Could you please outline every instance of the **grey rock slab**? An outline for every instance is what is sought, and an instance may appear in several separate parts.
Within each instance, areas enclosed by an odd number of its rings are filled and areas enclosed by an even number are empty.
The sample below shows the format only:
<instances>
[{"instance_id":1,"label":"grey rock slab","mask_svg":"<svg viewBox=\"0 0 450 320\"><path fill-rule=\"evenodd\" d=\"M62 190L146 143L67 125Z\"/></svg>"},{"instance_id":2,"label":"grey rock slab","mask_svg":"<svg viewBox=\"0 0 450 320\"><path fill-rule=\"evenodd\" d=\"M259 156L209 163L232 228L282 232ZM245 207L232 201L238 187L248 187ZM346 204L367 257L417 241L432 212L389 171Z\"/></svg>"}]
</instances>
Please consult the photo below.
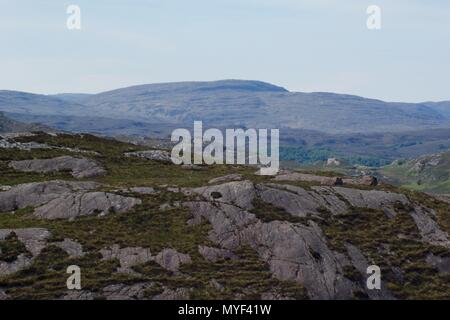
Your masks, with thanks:
<instances>
[{"instance_id":1,"label":"grey rock slab","mask_svg":"<svg viewBox=\"0 0 450 320\"><path fill-rule=\"evenodd\" d=\"M95 296L92 292L85 290L68 290L66 294L59 299L62 300L94 300Z\"/></svg>"},{"instance_id":2,"label":"grey rock slab","mask_svg":"<svg viewBox=\"0 0 450 320\"><path fill-rule=\"evenodd\" d=\"M333 191L341 196L347 200L352 206L362 208L381 209L384 207L390 207L396 203L400 203L406 205L411 203L406 196L402 194L391 192L379 190L361 190L352 188L336 187L332 187Z\"/></svg>"},{"instance_id":3,"label":"grey rock slab","mask_svg":"<svg viewBox=\"0 0 450 320\"><path fill-rule=\"evenodd\" d=\"M418 206L416 206L410 214L419 230L423 241L430 244L450 248L450 242L448 238L448 234L439 228L438 224L436 222L432 217L436 215L432 210Z\"/></svg>"},{"instance_id":4,"label":"grey rock slab","mask_svg":"<svg viewBox=\"0 0 450 320\"><path fill-rule=\"evenodd\" d=\"M81 244L73 240L67 238L63 240L64 241L53 243L53 244L58 247L65 251L72 258L76 258L84 256L84 254L83 249Z\"/></svg>"},{"instance_id":5,"label":"grey rock slab","mask_svg":"<svg viewBox=\"0 0 450 320\"><path fill-rule=\"evenodd\" d=\"M72 175L77 178L87 178L94 177L106 174L106 170L95 161L87 158L76 158L69 156L63 156L49 159L40 159L17 161L13 161L9 163L9 167L13 168L18 171L29 172L38 172L42 173L55 172L66 170L70 170Z\"/></svg>"},{"instance_id":6,"label":"grey rock slab","mask_svg":"<svg viewBox=\"0 0 450 320\"><path fill-rule=\"evenodd\" d=\"M152 300L189 300L190 296L190 290L185 288L181 288L173 289L165 288L165 289L162 293L157 295L152 298Z\"/></svg>"},{"instance_id":7,"label":"grey rock slab","mask_svg":"<svg viewBox=\"0 0 450 320\"><path fill-rule=\"evenodd\" d=\"M238 181L243 180L243 176L239 174L229 174L231 175L227 175L219 177L212 179L207 183L211 184L215 184L227 182L232 181Z\"/></svg>"},{"instance_id":8,"label":"grey rock slab","mask_svg":"<svg viewBox=\"0 0 450 320\"><path fill-rule=\"evenodd\" d=\"M256 195L255 188L252 182L246 180L244 181L238 181L230 182L218 185L189 189L188 193L192 193L200 195L204 198L209 201L215 201L234 205L244 209L250 209L254 207L252 203Z\"/></svg>"},{"instance_id":9,"label":"grey rock slab","mask_svg":"<svg viewBox=\"0 0 450 320\"><path fill-rule=\"evenodd\" d=\"M355 246L350 244L346 244L346 248L349 256L353 265L358 271L361 275L363 279L367 279L368 275L367 272L367 268L369 264L367 260L362 253L359 248ZM369 290L366 285L366 283L362 283L362 288L371 299L376 300L390 300L395 299L391 292L387 289L385 285L381 281L381 290Z\"/></svg>"},{"instance_id":10,"label":"grey rock slab","mask_svg":"<svg viewBox=\"0 0 450 320\"><path fill-rule=\"evenodd\" d=\"M318 183L331 186L338 185L342 185L343 183L342 179L338 177L328 177L302 173L296 172L282 172L273 179L276 181L300 181Z\"/></svg>"},{"instance_id":11,"label":"grey rock slab","mask_svg":"<svg viewBox=\"0 0 450 320\"><path fill-rule=\"evenodd\" d=\"M122 284L116 284L110 285L104 288L103 287L102 295L108 300L140 300L144 299L145 290L151 287L153 283L142 282L144 283L138 283L130 285Z\"/></svg>"},{"instance_id":12,"label":"grey rock slab","mask_svg":"<svg viewBox=\"0 0 450 320\"><path fill-rule=\"evenodd\" d=\"M426 262L437 269L441 273L450 273L450 257L443 257L430 253L426 258Z\"/></svg>"},{"instance_id":13,"label":"grey rock slab","mask_svg":"<svg viewBox=\"0 0 450 320\"><path fill-rule=\"evenodd\" d=\"M153 260L165 269L173 272L177 272L182 264L188 264L192 263L191 257L187 254L184 254L170 248L166 248L159 252Z\"/></svg>"},{"instance_id":14,"label":"grey rock slab","mask_svg":"<svg viewBox=\"0 0 450 320\"><path fill-rule=\"evenodd\" d=\"M121 248L117 245L114 245L109 248L103 249L100 251L104 260L118 259L120 263L120 268L117 270L120 272L127 273L131 273L132 269L131 268L138 265L143 264L147 262L152 260L150 249L146 248L138 247L131 247Z\"/></svg>"},{"instance_id":15,"label":"grey rock slab","mask_svg":"<svg viewBox=\"0 0 450 320\"><path fill-rule=\"evenodd\" d=\"M232 251L224 249L217 248L206 246L199 245L198 248L199 253L207 260L213 262L215 262L222 259L228 259L233 260L237 259L237 257Z\"/></svg>"},{"instance_id":16,"label":"grey rock slab","mask_svg":"<svg viewBox=\"0 0 450 320\"><path fill-rule=\"evenodd\" d=\"M133 187L128 189L130 190L128 191L135 193L146 195L150 195L158 193L154 188L150 187Z\"/></svg>"},{"instance_id":17,"label":"grey rock slab","mask_svg":"<svg viewBox=\"0 0 450 320\"><path fill-rule=\"evenodd\" d=\"M30 206L35 206L42 205L61 196L62 195L78 191L87 190L92 190L100 186L96 183L90 182L72 182L56 180L53 181L39 182L16 185L8 191L0 192L0 212L6 212L24 208Z\"/></svg>"},{"instance_id":18,"label":"grey rock slab","mask_svg":"<svg viewBox=\"0 0 450 320\"><path fill-rule=\"evenodd\" d=\"M31 255L25 254L19 254L15 260L11 262L0 261L0 276L11 274L21 270L29 266L34 258L47 246L47 239L52 235L48 230L41 228L27 228L25 229L0 229L0 241L5 240L13 231L17 236L18 240L23 243L26 249Z\"/></svg>"},{"instance_id":19,"label":"grey rock slab","mask_svg":"<svg viewBox=\"0 0 450 320\"><path fill-rule=\"evenodd\" d=\"M265 224L259 220L252 214L235 206L222 203L196 202L186 202L184 205L191 209L193 216L192 223L198 223L204 218L212 224L212 229L209 234L209 239L224 249L234 250L242 246L249 246L258 252L261 259L269 264L271 270L275 277L281 280L290 280L295 281L305 286L310 297L314 299L324 299L347 298L351 297L353 284L342 276L342 267L347 263L342 255L335 253L329 249L319 227L313 223L308 226L281 221L273 221Z\"/></svg>"},{"instance_id":20,"label":"grey rock slab","mask_svg":"<svg viewBox=\"0 0 450 320\"><path fill-rule=\"evenodd\" d=\"M106 214L112 211L113 212L122 213L131 210L133 207L142 203L143 202L139 199L131 197L126 197L110 193L102 192L80 192L76 193L64 194L35 209L34 215L46 219L73 219L77 217L84 216Z\"/></svg>"}]
</instances>

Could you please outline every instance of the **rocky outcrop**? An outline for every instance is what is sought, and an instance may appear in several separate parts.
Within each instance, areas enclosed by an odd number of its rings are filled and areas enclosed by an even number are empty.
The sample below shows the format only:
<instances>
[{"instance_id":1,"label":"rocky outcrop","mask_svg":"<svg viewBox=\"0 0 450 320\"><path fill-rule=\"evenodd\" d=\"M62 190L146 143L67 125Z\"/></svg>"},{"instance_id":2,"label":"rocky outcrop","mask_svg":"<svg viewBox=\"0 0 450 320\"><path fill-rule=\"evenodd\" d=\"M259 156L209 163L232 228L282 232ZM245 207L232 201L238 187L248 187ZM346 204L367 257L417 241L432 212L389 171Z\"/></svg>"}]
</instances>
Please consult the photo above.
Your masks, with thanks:
<instances>
[{"instance_id":1,"label":"rocky outcrop","mask_svg":"<svg viewBox=\"0 0 450 320\"><path fill-rule=\"evenodd\" d=\"M166 288L162 293L157 295L152 298L152 300L188 300L190 297L190 290L186 288L182 288L172 289Z\"/></svg>"},{"instance_id":2,"label":"rocky outcrop","mask_svg":"<svg viewBox=\"0 0 450 320\"><path fill-rule=\"evenodd\" d=\"M203 218L211 223L213 229L209 234L209 239L225 250L234 250L242 246L250 246L258 253L262 260L266 261L274 275L281 280L291 280L300 283L306 287L311 298L320 299L345 298L351 296L352 283L342 276L342 267L346 264L343 256L333 252L327 247L326 242L318 226L311 222L309 226L281 221L275 221L268 223L263 223L252 214L236 206L223 203L212 203L201 201L184 203L190 209L193 215L192 223L200 223Z\"/></svg>"},{"instance_id":3,"label":"rocky outcrop","mask_svg":"<svg viewBox=\"0 0 450 320\"><path fill-rule=\"evenodd\" d=\"M72 219L81 216L106 214L112 211L122 213L130 210L136 205L141 203L140 199L103 192L90 192L100 185L90 182L47 181L49 182L32 183L15 186L11 190L0 193L0 212L6 212L29 207L35 207L34 214L39 217L47 219L54 219L63 218Z\"/></svg>"},{"instance_id":4,"label":"rocky outcrop","mask_svg":"<svg viewBox=\"0 0 450 320\"><path fill-rule=\"evenodd\" d=\"M149 248L133 247L120 248L118 245L114 245L101 251L104 260L118 259L120 263L120 267L117 272L129 273L133 273L132 267L143 264L150 261L153 261L157 263L165 269L174 272L178 272L179 268L182 264L191 263L192 261L189 255L181 253L173 249L167 248L164 249L155 256L152 256Z\"/></svg>"},{"instance_id":5,"label":"rocky outcrop","mask_svg":"<svg viewBox=\"0 0 450 320\"><path fill-rule=\"evenodd\" d=\"M430 253L426 258L426 262L437 269L440 273L450 273L450 257L443 257Z\"/></svg>"},{"instance_id":6,"label":"rocky outcrop","mask_svg":"<svg viewBox=\"0 0 450 320\"><path fill-rule=\"evenodd\" d=\"M93 160L85 158L76 158L68 156L62 156L57 158L47 159L40 159L17 161L10 162L9 166L19 171L28 172L37 172L42 173L55 172L69 170L74 178L87 178L99 176L106 174L106 170L101 167L98 163Z\"/></svg>"},{"instance_id":7,"label":"rocky outcrop","mask_svg":"<svg viewBox=\"0 0 450 320\"><path fill-rule=\"evenodd\" d=\"M23 184L15 186L8 191L0 193L0 212L6 212L24 208L27 207L33 207L42 205L63 195L86 190L92 190L98 187L98 184L91 182L71 182L55 180L55 181L40 182Z\"/></svg>"},{"instance_id":8,"label":"rocky outcrop","mask_svg":"<svg viewBox=\"0 0 450 320\"><path fill-rule=\"evenodd\" d=\"M210 186L191 189L187 190L182 190L187 194L197 194L210 201L220 202L225 203L232 204L241 208L247 209L251 209L253 206L252 202L256 195L255 187L252 182L245 180L247 181L241 181L231 182L219 185Z\"/></svg>"},{"instance_id":9,"label":"rocky outcrop","mask_svg":"<svg viewBox=\"0 0 450 320\"><path fill-rule=\"evenodd\" d=\"M363 176L361 177L356 177L347 179L343 179L343 184L358 185L377 186L378 184L378 180L376 177L372 176Z\"/></svg>"},{"instance_id":10,"label":"rocky outcrop","mask_svg":"<svg viewBox=\"0 0 450 320\"><path fill-rule=\"evenodd\" d=\"M275 181L299 181L319 183L322 185L327 185L331 186L338 185L342 185L343 183L342 179L338 177L333 177L319 176L310 174L306 174L297 172L288 172L290 171L281 173L274 178Z\"/></svg>"},{"instance_id":11,"label":"rocky outcrop","mask_svg":"<svg viewBox=\"0 0 450 320\"><path fill-rule=\"evenodd\" d=\"M129 211L135 206L143 202L139 199L131 197L126 197L110 193L102 192L77 192L79 193L64 194L35 209L34 214L40 218L49 219L73 219L80 216L99 215L105 215L111 212L121 213Z\"/></svg>"},{"instance_id":12,"label":"rocky outcrop","mask_svg":"<svg viewBox=\"0 0 450 320\"><path fill-rule=\"evenodd\" d=\"M115 284L107 286L103 289L102 296L107 300L140 300L144 299L145 291L153 286L153 283L148 283L142 282L144 283L138 283L130 285L122 284Z\"/></svg>"},{"instance_id":13,"label":"rocky outcrop","mask_svg":"<svg viewBox=\"0 0 450 320\"><path fill-rule=\"evenodd\" d=\"M239 181L243 179L243 176L239 174L232 174L224 176L223 176L212 179L207 183L211 184L215 184L227 182L232 181Z\"/></svg>"},{"instance_id":14,"label":"rocky outcrop","mask_svg":"<svg viewBox=\"0 0 450 320\"><path fill-rule=\"evenodd\" d=\"M145 263L152 260L152 258L150 250L146 248L136 247L131 247L121 248L117 245L114 245L110 248L101 250L101 253L104 260L118 259L120 263L120 266L117 271L123 273L133 273L132 267Z\"/></svg>"},{"instance_id":15,"label":"rocky outcrop","mask_svg":"<svg viewBox=\"0 0 450 320\"><path fill-rule=\"evenodd\" d=\"M11 274L21 270L29 266L33 260L47 245L47 240L51 235L48 230L40 228L29 228L25 229L0 229L0 242L5 241L7 237L14 233L19 241L25 246L27 253L21 253L12 261L0 261L0 276Z\"/></svg>"},{"instance_id":16,"label":"rocky outcrop","mask_svg":"<svg viewBox=\"0 0 450 320\"><path fill-rule=\"evenodd\" d=\"M154 160L164 162L172 162L170 153L168 151L160 150L147 150L145 151L141 151L131 152L125 153L125 156L130 157L136 157L143 158L149 160Z\"/></svg>"},{"instance_id":17,"label":"rocky outcrop","mask_svg":"<svg viewBox=\"0 0 450 320\"><path fill-rule=\"evenodd\" d=\"M133 193L136 193L144 195L150 195L159 193L153 188L151 187L131 187L133 188L129 188L129 191Z\"/></svg>"},{"instance_id":18,"label":"rocky outcrop","mask_svg":"<svg viewBox=\"0 0 450 320\"><path fill-rule=\"evenodd\" d=\"M160 265L165 269L173 272L177 272L182 264L188 264L192 262L192 261L189 255L180 253L174 249L166 248L161 251L153 260Z\"/></svg>"},{"instance_id":19,"label":"rocky outcrop","mask_svg":"<svg viewBox=\"0 0 450 320\"><path fill-rule=\"evenodd\" d=\"M273 179L276 181L300 181L307 182L318 183L322 185L333 186L338 186L346 184L353 185L361 185L374 186L378 185L378 179L373 176L365 176L349 178L332 177L322 176L290 171L283 171Z\"/></svg>"},{"instance_id":20,"label":"rocky outcrop","mask_svg":"<svg viewBox=\"0 0 450 320\"><path fill-rule=\"evenodd\" d=\"M237 259L237 257L233 252L229 250L211 247L199 245L198 249L200 254L204 257L203 258L213 263L219 261L217 260L228 259L233 260Z\"/></svg>"},{"instance_id":21,"label":"rocky outcrop","mask_svg":"<svg viewBox=\"0 0 450 320\"><path fill-rule=\"evenodd\" d=\"M60 297L60 300L94 300L95 297L93 293L89 291L85 290L68 290L66 294L64 296Z\"/></svg>"},{"instance_id":22,"label":"rocky outcrop","mask_svg":"<svg viewBox=\"0 0 450 320\"><path fill-rule=\"evenodd\" d=\"M347 251L352 263L355 268L361 275L361 279L366 279L368 275L367 274L367 268L369 267L369 263L360 250L355 246L350 244L346 244ZM362 283L362 289L369 298L373 300L390 300L394 299L392 294L386 287L382 281L380 290L369 290L365 284L366 283Z\"/></svg>"},{"instance_id":23,"label":"rocky outcrop","mask_svg":"<svg viewBox=\"0 0 450 320\"><path fill-rule=\"evenodd\" d=\"M63 240L64 241L53 243L53 244L58 247L65 251L71 258L78 258L84 256L84 254L83 249L81 244L73 240L67 238Z\"/></svg>"},{"instance_id":24,"label":"rocky outcrop","mask_svg":"<svg viewBox=\"0 0 450 320\"><path fill-rule=\"evenodd\" d=\"M415 223L418 228L421 235L423 241L430 244L450 248L450 242L448 238L448 234L440 229L433 217L435 217L435 212L432 210L418 206L416 206L410 213L415 222Z\"/></svg>"}]
</instances>

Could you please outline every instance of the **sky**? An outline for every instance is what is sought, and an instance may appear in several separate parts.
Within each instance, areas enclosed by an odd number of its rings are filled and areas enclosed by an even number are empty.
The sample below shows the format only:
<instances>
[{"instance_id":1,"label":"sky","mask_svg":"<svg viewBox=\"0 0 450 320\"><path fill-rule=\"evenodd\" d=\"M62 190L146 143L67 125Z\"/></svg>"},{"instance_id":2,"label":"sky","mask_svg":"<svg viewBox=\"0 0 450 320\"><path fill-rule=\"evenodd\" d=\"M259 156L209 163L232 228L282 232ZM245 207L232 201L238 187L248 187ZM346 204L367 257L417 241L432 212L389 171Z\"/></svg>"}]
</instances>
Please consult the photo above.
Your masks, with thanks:
<instances>
[{"instance_id":1,"label":"sky","mask_svg":"<svg viewBox=\"0 0 450 320\"><path fill-rule=\"evenodd\" d=\"M48 0L0 0L0 90L15 90L48 94L71 92L95 93L138 84L185 81L206 81L224 79L242 79L266 81L294 91L310 92L321 91L352 94L389 101L416 102L450 100L450 1L445 0L232 0ZM66 25L68 16L66 12L68 5L78 5L81 10L81 30L69 30ZM369 5L378 5L381 9L381 30L369 30L366 25L368 15L366 11Z\"/></svg>"}]
</instances>

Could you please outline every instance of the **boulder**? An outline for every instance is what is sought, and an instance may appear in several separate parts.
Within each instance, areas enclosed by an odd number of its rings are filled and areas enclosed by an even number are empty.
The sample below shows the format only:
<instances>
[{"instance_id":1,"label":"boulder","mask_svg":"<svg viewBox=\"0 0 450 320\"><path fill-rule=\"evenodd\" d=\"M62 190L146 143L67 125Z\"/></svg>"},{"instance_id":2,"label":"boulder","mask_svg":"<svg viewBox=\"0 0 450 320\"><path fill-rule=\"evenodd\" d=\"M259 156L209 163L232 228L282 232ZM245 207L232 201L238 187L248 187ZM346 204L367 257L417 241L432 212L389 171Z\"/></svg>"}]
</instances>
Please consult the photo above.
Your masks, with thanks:
<instances>
[{"instance_id":1,"label":"boulder","mask_svg":"<svg viewBox=\"0 0 450 320\"><path fill-rule=\"evenodd\" d=\"M106 174L106 170L101 167L96 161L85 158L76 158L69 156L62 156L57 158L47 159L40 159L17 161L13 161L9 163L9 167L13 168L18 171L27 172L37 172L42 173L55 172L67 170L70 170L72 175L76 178L87 178L99 176Z\"/></svg>"}]
</instances>

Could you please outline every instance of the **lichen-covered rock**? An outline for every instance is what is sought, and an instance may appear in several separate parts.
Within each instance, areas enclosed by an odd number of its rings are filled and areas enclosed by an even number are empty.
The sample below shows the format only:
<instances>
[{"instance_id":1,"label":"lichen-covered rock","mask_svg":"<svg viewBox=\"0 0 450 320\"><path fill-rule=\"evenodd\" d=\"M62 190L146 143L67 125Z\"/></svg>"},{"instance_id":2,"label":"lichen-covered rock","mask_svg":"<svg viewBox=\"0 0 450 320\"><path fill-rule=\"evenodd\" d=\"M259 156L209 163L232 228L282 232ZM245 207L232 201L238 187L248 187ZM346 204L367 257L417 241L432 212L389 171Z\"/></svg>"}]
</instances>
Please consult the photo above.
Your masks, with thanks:
<instances>
[{"instance_id":1,"label":"lichen-covered rock","mask_svg":"<svg viewBox=\"0 0 450 320\"><path fill-rule=\"evenodd\" d=\"M35 209L34 214L40 218L49 219L73 219L77 217L83 216L107 214L111 212L123 213L129 211L135 206L143 202L139 199L131 197L126 197L110 193L102 192L79 192L77 193L71 193L62 195Z\"/></svg>"},{"instance_id":2,"label":"lichen-covered rock","mask_svg":"<svg viewBox=\"0 0 450 320\"><path fill-rule=\"evenodd\" d=\"M191 257L187 254L180 253L174 249L166 248L161 251L154 259L154 261L167 270L174 272L178 272L179 269L182 264L188 264L192 262Z\"/></svg>"},{"instance_id":3,"label":"lichen-covered rock","mask_svg":"<svg viewBox=\"0 0 450 320\"><path fill-rule=\"evenodd\" d=\"M18 171L29 172L38 172L42 173L55 172L67 170L70 170L72 175L77 178L88 178L106 174L106 170L101 167L96 161L85 158L76 158L69 156L63 156L50 159L38 159L18 161L13 161L8 165Z\"/></svg>"}]
</instances>

